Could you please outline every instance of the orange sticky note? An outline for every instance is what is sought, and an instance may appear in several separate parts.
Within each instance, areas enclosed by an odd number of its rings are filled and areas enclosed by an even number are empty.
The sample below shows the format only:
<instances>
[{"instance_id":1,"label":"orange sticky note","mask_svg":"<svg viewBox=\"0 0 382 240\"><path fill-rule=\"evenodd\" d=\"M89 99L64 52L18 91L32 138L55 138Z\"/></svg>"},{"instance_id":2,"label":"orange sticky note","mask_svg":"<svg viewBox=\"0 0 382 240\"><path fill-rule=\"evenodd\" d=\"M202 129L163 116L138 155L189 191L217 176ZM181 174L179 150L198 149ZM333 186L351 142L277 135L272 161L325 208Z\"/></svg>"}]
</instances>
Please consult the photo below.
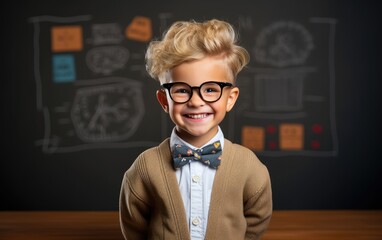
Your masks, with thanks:
<instances>
[{"instance_id":1,"label":"orange sticky note","mask_svg":"<svg viewBox=\"0 0 382 240\"><path fill-rule=\"evenodd\" d=\"M304 141L304 126L301 124L280 124L280 132L279 130L280 136L280 149L283 150L301 150L303 149Z\"/></svg>"},{"instance_id":2,"label":"orange sticky note","mask_svg":"<svg viewBox=\"0 0 382 240\"><path fill-rule=\"evenodd\" d=\"M128 26L126 29L125 34L127 39L130 39L143 42L147 42L151 40L152 36L152 26L151 19L147 17L140 16L136 16Z\"/></svg>"},{"instance_id":3,"label":"orange sticky note","mask_svg":"<svg viewBox=\"0 0 382 240\"><path fill-rule=\"evenodd\" d=\"M52 51L55 52L81 51L83 48L83 44L82 27L77 25L72 25L74 26L57 26L52 28L51 31L51 37Z\"/></svg>"},{"instance_id":4,"label":"orange sticky note","mask_svg":"<svg viewBox=\"0 0 382 240\"><path fill-rule=\"evenodd\" d=\"M265 150L264 149L265 135L265 130L263 127L245 126L242 129L242 145L252 150L261 151Z\"/></svg>"}]
</instances>

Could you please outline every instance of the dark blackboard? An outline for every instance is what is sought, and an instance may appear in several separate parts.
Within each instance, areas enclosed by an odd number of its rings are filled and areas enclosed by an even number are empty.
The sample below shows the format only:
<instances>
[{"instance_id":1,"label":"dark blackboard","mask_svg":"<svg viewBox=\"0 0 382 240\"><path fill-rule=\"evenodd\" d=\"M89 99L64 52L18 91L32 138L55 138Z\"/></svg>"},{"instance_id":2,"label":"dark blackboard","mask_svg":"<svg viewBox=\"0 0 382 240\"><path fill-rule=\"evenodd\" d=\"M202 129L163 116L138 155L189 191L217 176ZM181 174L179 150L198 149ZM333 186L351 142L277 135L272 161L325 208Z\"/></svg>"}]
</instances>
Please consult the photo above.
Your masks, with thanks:
<instances>
[{"instance_id":1,"label":"dark blackboard","mask_svg":"<svg viewBox=\"0 0 382 240\"><path fill-rule=\"evenodd\" d=\"M381 208L382 199L379 193L381 163L378 159L379 123L377 95L380 87L380 69L377 65L380 35L380 23L376 3L365 1L219 1L215 3L204 1L140 1L133 3L126 1L82 1L72 1L40 3L32 2L14 3L5 18L10 55L7 61L3 81L3 131L4 153L1 163L2 210L117 210L121 177L140 152L159 143L170 134L173 126L156 101L155 92L160 86L145 73L144 54L148 41L159 37L170 24L177 20L204 20L215 18L230 21L239 32L239 42L251 53L251 62L236 80L241 91L237 104L221 125L227 138L253 149L270 171L272 181L275 209L362 209Z\"/></svg>"}]
</instances>

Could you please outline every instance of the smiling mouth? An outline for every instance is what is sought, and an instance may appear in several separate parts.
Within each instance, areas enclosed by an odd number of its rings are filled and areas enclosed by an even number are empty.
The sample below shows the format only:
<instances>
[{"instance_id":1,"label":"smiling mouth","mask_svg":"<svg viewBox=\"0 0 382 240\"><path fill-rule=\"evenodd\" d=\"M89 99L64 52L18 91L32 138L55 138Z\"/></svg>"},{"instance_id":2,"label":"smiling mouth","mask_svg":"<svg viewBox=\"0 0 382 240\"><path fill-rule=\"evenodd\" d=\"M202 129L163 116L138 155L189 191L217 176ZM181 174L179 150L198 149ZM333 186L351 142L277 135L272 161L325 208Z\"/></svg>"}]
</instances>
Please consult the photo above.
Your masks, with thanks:
<instances>
[{"instance_id":1,"label":"smiling mouth","mask_svg":"<svg viewBox=\"0 0 382 240\"><path fill-rule=\"evenodd\" d=\"M205 118L210 114L204 113L206 114L186 114L185 116L189 117L187 118L197 119L201 119Z\"/></svg>"}]
</instances>

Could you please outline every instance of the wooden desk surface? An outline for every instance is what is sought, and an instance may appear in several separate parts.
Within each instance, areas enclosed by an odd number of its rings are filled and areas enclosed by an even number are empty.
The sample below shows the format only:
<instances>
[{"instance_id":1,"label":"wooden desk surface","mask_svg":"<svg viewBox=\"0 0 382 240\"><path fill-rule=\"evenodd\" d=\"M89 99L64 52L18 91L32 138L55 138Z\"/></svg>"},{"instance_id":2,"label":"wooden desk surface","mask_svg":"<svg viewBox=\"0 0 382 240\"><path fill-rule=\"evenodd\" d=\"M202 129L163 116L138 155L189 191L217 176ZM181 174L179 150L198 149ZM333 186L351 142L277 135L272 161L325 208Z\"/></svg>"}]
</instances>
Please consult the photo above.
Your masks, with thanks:
<instances>
[{"instance_id":1,"label":"wooden desk surface","mask_svg":"<svg viewBox=\"0 0 382 240\"><path fill-rule=\"evenodd\" d=\"M122 240L118 218L118 212L63 212L0 212L0 240L22 240L26 239L35 240L86 240ZM272 219L268 230L262 240L346 240L352 239L371 240L382 240L382 210L377 211L274 211Z\"/></svg>"}]
</instances>

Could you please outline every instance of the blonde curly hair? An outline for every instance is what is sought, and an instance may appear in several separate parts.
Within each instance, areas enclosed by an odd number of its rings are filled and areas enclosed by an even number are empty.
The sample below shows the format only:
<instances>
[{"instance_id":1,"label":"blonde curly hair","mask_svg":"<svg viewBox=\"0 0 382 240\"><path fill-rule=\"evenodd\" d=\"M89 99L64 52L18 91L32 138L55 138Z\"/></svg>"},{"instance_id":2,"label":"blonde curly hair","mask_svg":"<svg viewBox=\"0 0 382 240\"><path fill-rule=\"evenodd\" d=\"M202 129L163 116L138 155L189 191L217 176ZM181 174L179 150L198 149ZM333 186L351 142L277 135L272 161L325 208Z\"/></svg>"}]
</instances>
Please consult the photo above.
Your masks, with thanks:
<instances>
[{"instance_id":1,"label":"blonde curly hair","mask_svg":"<svg viewBox=\"0 0 382 240\"><path fill-rule=\"evenodd\" d=\"M201 59L208 56L222 56L227 65L231 71L233 78L236 78L237 74L248 64L250 58L248 53L243 47L236 45L237 41L237 35L232 25L224 21L214 19L204 22L196 22L195 20L185 21L178 21L172 24L169 29L165 32L161 41L157 40L151 41L145 55L147 71L151 77L157 80L164 78L166 74L173 68L185 62Z\"/></svg>"}]
</instances>

